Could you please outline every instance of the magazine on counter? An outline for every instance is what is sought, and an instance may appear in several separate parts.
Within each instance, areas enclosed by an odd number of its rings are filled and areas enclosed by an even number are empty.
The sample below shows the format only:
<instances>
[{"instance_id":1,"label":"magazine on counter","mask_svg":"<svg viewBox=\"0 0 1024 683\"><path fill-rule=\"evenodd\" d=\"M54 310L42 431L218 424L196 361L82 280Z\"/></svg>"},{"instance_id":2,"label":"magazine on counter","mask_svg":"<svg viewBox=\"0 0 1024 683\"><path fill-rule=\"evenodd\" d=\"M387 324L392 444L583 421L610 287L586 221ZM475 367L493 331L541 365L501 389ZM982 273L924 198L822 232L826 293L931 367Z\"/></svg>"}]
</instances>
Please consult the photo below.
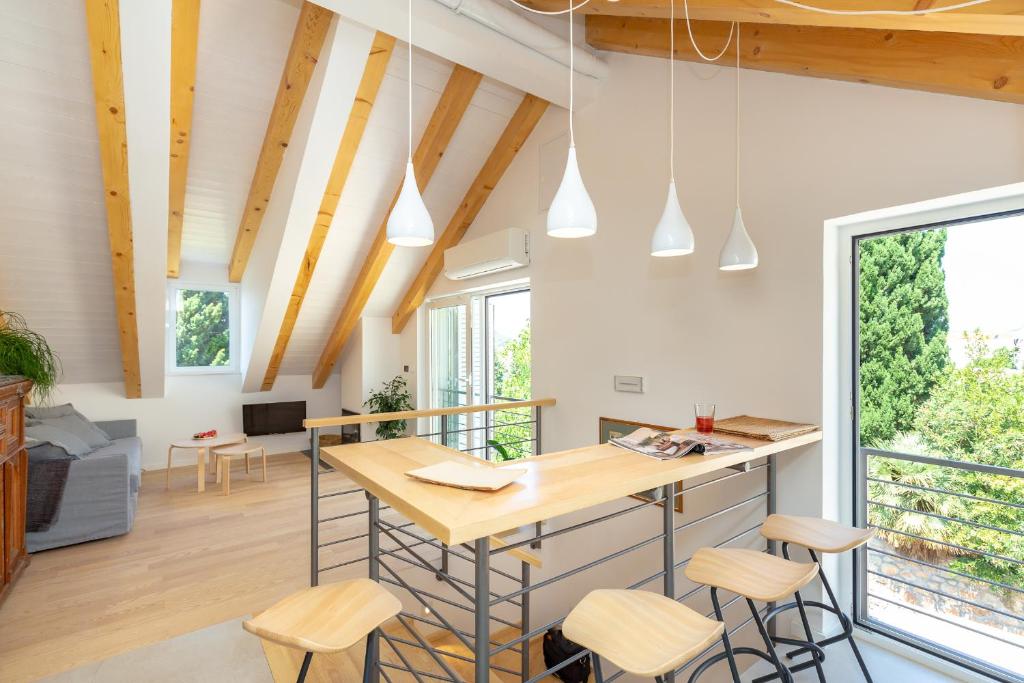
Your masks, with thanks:
<instances>
[{"instance_id":1,"label":"magazine on counter","mask_svg":"<svg viewBox=\"0 0 1024 683\"><path fill-rule=\"evenodd\" d=\"M677 459L689 454L718 455L749 449L745 445L729 441L713 436L694 432L678 433L663 432L648 428L640 428L627 435L610 439L608 443L662 460Z\"/></svg>"}]
</instances>

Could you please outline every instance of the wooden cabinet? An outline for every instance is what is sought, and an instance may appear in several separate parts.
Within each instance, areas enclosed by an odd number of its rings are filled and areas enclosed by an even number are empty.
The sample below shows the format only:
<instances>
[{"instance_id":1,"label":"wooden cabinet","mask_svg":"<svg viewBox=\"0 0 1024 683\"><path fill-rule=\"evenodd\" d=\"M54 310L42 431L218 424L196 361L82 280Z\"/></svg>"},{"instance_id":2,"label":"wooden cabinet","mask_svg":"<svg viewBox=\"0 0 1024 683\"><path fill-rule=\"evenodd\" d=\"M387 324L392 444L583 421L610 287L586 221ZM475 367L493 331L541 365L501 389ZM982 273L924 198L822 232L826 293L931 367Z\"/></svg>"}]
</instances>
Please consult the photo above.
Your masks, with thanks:
<instances>
[{"instance_id":1,"label":"wooden cabinet","mask_svg":"<svg viewBox=\"0 0 1024 683\"><path fill-rule=\"evenodd\" d=\"M24 445L24 407L31 385L26 379L0 377L0 602L5 597L13 582L28 563L25 538L28 468L28 455Z\"/></svg>"}]
</instances>

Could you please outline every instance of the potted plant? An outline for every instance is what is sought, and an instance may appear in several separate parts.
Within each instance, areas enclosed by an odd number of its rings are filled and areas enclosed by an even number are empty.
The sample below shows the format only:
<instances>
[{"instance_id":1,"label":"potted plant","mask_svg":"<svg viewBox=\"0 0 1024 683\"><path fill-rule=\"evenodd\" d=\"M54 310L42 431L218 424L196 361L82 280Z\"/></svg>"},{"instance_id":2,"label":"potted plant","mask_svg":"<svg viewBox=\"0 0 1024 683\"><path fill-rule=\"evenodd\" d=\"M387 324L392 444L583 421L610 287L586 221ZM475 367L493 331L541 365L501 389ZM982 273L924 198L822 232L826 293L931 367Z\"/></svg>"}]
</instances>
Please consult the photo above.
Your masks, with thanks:
<instances>
[{"instance_id":1,"label":"potted plant","mask_svg":"<svg viewBox=\"0 0 1024 683\"><path fill-rule=\"evenodd\" d=\"M0 375L16 375L23 376L32 381L37 401L41 403L47 403L61 376L61 364L58 357L48 344L43 336L29 329L24 318L20 315L12 312L0 311Z\"/></svg>"},{"instance_id":2,"label":"potted plant","mask_svg":"<svg viewBox=\"0 0 1024 683\"><path fill-rule=\"evenodd\" d=\"M411 396L407 388L407 380L401 376L397 376L391 380L383 382L381 390L371 392L364 405L370 409L370 413L385 413L412 410ZM379 439L393 439L403 436L407 425L405 420L380 421L376 429L376 434Z\"/></svg>"}]
</instances>

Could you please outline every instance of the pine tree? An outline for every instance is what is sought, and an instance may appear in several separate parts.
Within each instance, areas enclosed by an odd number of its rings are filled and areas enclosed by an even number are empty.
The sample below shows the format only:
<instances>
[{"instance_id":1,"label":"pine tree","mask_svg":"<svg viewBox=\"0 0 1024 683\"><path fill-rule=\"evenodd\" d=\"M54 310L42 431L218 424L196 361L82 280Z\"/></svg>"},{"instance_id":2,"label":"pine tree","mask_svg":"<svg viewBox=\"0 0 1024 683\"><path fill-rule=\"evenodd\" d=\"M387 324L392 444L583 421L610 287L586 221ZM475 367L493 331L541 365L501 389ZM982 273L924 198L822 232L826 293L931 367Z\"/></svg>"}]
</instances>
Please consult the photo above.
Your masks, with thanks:
<instances>
[{"instance_id":1,"label":"pine tree","mask_svg":"<svg viewBox=\"0 0 1024 683\"><path fill-rule=\"evenodd\" d=\"M869 446L882 446L899 433L911 431L918 408L927 398L949 361L947 342L948 324L948 306L942 262L947 236L945 228L878 237L861 242L859 258L860 420L860 443Z\"/></svg>"}]
</instances>

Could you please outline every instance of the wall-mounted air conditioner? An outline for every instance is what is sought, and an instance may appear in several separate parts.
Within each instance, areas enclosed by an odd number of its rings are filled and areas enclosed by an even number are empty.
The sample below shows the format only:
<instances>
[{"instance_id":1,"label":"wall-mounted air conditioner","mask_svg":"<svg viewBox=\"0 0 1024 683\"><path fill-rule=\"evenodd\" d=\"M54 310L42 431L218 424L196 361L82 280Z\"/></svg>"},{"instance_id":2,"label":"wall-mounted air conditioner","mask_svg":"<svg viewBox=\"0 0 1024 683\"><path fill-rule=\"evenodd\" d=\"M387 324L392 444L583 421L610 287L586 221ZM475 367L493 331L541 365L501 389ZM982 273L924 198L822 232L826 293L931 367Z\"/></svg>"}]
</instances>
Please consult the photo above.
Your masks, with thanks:
<instances>
[{"instance_id":1,"label":"wall-mounted air conditioner","mask_svg":"<svg viewBox=\"0 0 1024 683\"><path fill-rule=\"evenodd\" d=\"M445 274L450 280L461 280L486 275L529 265L529 234L523 229L509 228L465 242L444 251Z\"/></svg>"}]
</instances>

